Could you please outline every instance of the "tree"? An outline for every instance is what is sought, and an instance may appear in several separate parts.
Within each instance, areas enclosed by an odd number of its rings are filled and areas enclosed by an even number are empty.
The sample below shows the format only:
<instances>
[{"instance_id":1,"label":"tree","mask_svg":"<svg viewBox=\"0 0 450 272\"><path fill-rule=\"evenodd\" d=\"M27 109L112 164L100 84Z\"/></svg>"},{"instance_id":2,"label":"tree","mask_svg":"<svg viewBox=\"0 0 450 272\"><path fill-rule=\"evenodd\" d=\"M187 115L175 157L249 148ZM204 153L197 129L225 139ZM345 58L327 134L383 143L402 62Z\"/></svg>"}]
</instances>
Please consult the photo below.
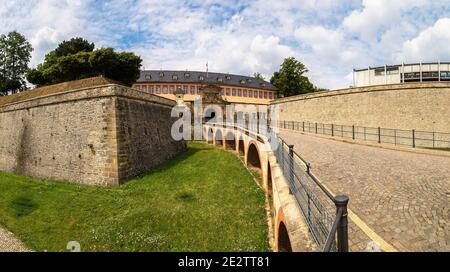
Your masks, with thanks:
<instances>
[{"instance_id":1,"label":"tree","mask_svg":"<svg viewBox=\"0 0 450 272\"><path fill-rule=\"evenodd\" d=\"M0 35L0 95L5 95L9 92L16 92L25 89L26 87L24 76L28 68L28 64L30 60L33 49L31 45L24 36L14 30L6 35Z\"/></svg>"},{"instance_id":2,"label":"tree","mask_svg":"<svg viewBox=\"0 0 450 272\"><path fill-rule=\"evenodd\" d=\"M36 69L31 69L27 74L28 81L38 86L53 84L101 75L128 85L132 85L136 81L139 76L142 59L131 52L116 52L111 48L102 48L94 50L95 45L81 38L74 38L68 41L64 41L54 50L48 53L45 58L44 63L38 65Z\"/></svg>"},{"instance_id":3,"label":"tree","mask_svg":"<svg viewBox=\"0 0 450 272\"><path fill-rule=\"evenodd\" d=\"M265 79L264 77L261 73L258 72L254 73L254 78L262 80L266 80Z\"/></svg>"},{"instance_id":4,"label":"tree","mask_svg":"<svg viewBox=\"0 0 450 272\"><path fill-rule=\"evenodd\" d=\"M274 73L270 81L279 90L281 95L285 97L313 92L315 92L317 89L309 80L304 74L308 72L308 70L304 64L298 61L295 58L291 57L284 60L279 71Z\"/></svg>"}]
</instances>

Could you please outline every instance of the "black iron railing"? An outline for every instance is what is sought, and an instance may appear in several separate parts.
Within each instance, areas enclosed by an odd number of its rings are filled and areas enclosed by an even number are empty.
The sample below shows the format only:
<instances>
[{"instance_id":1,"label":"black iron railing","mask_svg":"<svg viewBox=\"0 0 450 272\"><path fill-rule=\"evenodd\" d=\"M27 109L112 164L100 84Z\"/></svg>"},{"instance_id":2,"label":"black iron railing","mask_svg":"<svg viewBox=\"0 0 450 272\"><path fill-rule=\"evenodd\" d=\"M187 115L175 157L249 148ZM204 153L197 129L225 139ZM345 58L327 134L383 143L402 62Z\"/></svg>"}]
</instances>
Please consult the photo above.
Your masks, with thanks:
<instances>
[{"instance_id":1,"label":"black iron railing","mask_svg":"<svg viewBox=\"0 0 450 272\"><path fill-rule=\"evenodd\" d=\"M283 139L278 138L279 144L275 154L278 162L289 185L290 193L294 195L313 238L320 248L325 252L333 251L348 252L347 206L349 199L347 196L333 196L321 183L312 172L310 164L294 151L294 146L287 144Z\"/></svg>"},{"instance_id":2,"label":"black iron railing","mask_svg":"<svg viewBox=\"0 0 450 272\"><path fill-rule=\"evenodd\" d=\"M379 143L384 143L403 146L433 148L450 148L450 133L434 132L415 130L409 130L393 129L377 127L347 126L343 125L318 123L298 121L278 121L278 127L281 128L311 133L357 140L361 140Z\"/></svg>"}]
</instances>

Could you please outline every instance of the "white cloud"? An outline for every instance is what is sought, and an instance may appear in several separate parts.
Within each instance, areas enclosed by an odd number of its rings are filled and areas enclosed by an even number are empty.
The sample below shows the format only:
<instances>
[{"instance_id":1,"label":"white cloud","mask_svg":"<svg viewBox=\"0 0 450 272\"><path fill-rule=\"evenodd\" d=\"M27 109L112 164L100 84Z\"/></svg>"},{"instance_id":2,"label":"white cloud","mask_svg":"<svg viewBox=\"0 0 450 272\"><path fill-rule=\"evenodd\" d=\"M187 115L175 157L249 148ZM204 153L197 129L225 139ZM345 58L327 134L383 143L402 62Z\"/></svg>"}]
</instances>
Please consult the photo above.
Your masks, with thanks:
<instances>
[{"instance_id":1,"label":"white cloud","mask_svg":"<svg viewBox=\"0 0 450 272\"><path fill-rule=\"evenodd\" d=\"M241 1L197 0L184 1L170 0L109 0L105 1L83 0L43 0L39 1L13 0L4 2L0 7L0 33L16 30L26 35L35 48L32 65L42 62L44 55L64 39L81 36L93 41L98 47L107 46L133 51L142 56L146 69L183 69L204 70L207 60L211 70L249 75L259 71L268 78L276 71L284 58L293 56L307 65L313 82L323 87L333 88L349 86L349 75L352 69L398 62L402 60L418 61L428 59L450 60L448 41L448 15L450 11L448 0L407 0L399 1L377 0L288 0L284 1L270 0Z\"/></svg>"},{"instance_id":2,"label":"white cloud","mask_svg":"<svg viewBox=\"0 0 450 272\"><path fill-rule=\"evenodd\" d=\"M426 29L413 39L407 41L403 43L402 51L397 58L398 61L402 60L406 62L421 61L432 61L443 60L447 61L450 60L450 18L444 18L439 20L431 27Z\"/></svg>"}]
</instances>

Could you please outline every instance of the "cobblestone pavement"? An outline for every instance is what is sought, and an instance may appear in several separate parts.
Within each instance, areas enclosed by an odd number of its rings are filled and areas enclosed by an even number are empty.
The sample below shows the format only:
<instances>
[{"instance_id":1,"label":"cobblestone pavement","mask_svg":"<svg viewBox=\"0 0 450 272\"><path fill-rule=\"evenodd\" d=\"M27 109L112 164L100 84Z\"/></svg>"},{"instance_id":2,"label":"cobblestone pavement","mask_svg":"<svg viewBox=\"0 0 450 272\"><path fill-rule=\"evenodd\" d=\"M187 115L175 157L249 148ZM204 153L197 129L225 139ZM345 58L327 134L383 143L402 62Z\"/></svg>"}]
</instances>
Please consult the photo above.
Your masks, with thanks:
<instances>
[{"instance_id":1,"label":"cobblestone pavement","mask_svg":"<svg viewBox=\"0 0 450 272\"><path fill-rule=\"evenodd\" d=\"M0 228L0 252L24 252L28 251L24 245L10 232L1 227Z\"/></svg>"},{"instance_id":2,"label":"cobblestone pavement","mask_svg":"<svg viewBox=\"0 0 450 272\"><path fill-rule=\"evenodd\" d=\"M369 226L377 234L399 251L450 251L450 157L444 157L393 150L348 143L282 130L279 135L289 144L293 144L295 150L311 163L314 174L336 194L347 194L350 198L349 208ZM351 250L364 250L369 240L351 221L349 231Z\"/></svg>"}]
</instances>

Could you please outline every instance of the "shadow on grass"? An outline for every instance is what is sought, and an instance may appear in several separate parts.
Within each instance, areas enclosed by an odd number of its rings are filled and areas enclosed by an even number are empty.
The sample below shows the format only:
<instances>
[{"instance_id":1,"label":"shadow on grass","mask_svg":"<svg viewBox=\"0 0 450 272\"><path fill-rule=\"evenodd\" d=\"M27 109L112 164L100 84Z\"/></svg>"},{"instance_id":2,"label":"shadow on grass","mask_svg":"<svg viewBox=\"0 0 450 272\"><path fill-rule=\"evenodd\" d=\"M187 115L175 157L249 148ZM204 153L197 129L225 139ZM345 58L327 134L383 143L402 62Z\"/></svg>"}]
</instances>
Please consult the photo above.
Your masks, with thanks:
<instances>
[{"instance_id":1,"label":"shadow on grass","mask_svg":"<svg viewBox=\"0 0 450 272\"><path fill-rule=\"evenodd\" d=\"M31 198L24 196L19 196L11 201L10 206L12 210L12 215L17 218L28 215L38 208L38 204L34 202Z\"/></svg>"}]
</instances>

